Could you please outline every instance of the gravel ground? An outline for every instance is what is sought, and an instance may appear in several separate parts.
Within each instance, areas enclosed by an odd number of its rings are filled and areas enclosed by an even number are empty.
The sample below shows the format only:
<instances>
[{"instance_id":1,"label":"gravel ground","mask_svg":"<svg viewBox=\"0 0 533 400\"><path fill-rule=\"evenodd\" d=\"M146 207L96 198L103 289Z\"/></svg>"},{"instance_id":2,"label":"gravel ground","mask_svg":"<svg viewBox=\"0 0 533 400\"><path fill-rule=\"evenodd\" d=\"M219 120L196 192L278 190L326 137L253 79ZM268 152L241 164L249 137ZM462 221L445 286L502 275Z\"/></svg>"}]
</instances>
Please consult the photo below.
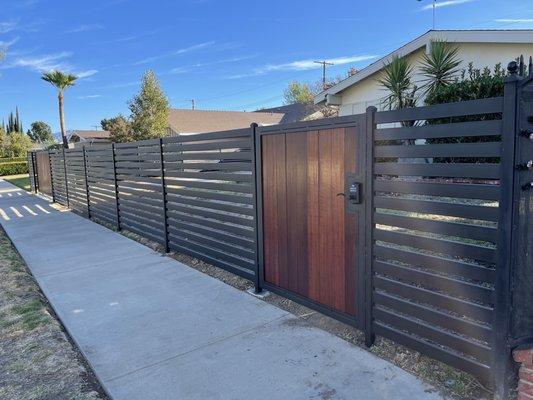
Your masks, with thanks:
<instances>
[{"instance_id":1,"label":"gravel ground","mask_svg":"<svg viewBox=\"0 0 533 400\"><path fill-rule=\"evenodd\" d=\"M0 400L86 400L107 399L83 358L66 334L19 255L4 232L0 227Z\"/></svg>"}]
</instances>

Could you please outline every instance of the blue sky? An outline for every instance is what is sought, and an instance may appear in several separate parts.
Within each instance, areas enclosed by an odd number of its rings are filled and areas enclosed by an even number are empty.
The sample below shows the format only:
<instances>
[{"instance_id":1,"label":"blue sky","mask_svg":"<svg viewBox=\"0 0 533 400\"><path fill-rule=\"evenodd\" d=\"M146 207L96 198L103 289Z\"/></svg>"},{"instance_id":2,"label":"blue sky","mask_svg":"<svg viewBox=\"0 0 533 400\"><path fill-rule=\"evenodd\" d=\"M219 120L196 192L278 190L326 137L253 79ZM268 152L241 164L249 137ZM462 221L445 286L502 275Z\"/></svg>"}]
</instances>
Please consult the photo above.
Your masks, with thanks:
<instances>
[{"instance_id":1,"label":"blue sky","mask_svg":"<svg viewBox=\"0 0 533 400\"><path fill-rule=\"evenodd\" d=\"M270 0L266 1L222 0L93 0L89 2L41 0L0 0L0 45L8 48L6 57L0 64L0 117L4 117L18 105L25 126L36 120L44 120L58 131L57 100L54 88L38 78L42 71L56 68L78 74L81 79L66 94L66 129L92 129L103 118L121 113L128 114L127 102L138 89L141 75L147 69L155 70L173 107L180 108L190 107L190 99L196 99L198 109L253 110L282 104L282 92L290 80L314 82L321 78L321 67L311 62L316 59L329 59L336 65L328 69L328 76L344 75L351 66L360 68L432 28L431 0L381 0L377 1L347 0ZM504 2L499 0L439 0L436 15L436 29L518 29L533 28L533 1Z\"/></svg>"}]
</instances>

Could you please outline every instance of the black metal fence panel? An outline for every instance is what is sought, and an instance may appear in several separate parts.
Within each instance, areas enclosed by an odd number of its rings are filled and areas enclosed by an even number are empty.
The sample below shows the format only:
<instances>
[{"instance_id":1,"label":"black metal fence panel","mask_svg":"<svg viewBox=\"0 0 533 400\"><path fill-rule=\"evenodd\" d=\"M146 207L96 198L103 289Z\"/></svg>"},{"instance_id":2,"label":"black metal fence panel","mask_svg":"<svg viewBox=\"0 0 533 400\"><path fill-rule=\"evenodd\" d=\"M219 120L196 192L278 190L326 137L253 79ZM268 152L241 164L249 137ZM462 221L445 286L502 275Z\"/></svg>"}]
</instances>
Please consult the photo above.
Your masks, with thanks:
<instances>
[{"instance_id":1,"label":"black metal fence panel","mask_svg":"<svg viewBox=\"0 0 533 400\"><path fill-rule=\"evenodd\" d=\"M87 216L89 212L88 207L88 198L86 177L85 156L83 148L81 149L71 149L65 150L66 179L68 191L68 201L70 208L80 214Z\"/></svg>"},{"instance_id":2,"label":"black metal fence panel","mask_svg":"<svg viewBox=\"0 0 533 400\"><path fill-rule=\"evenodd\" d=\"M52 196L55 201L64 206L68 206L68 189L66 183L66 175L65 162L64 151L59 150L49 151L52 186Z\"/></svg>"},{"instance_id":3,"label":"black metal fence panel","mask_svg":"<svg viewBox=\"0 0 533 400\"><path fill-rule=\"evenodd\" d=\"M373 285L372 302L372 327L376 333L394 340L489 381L493 340L493 297L496 272L500 189L500 168L503 102L500 98L393 111L375 113L373 183L372 250L371 264Z\"/></svg>"},{"instance_id":4,"label":"black metal fence panel","mask_svg":"<svg viewBox=\"0 0 533 400\"><path fill-rule=\"evenodd\" d=\"M255 253L254 186L252 156L252 134L250 129L230 131L207 133L166 138L162 140L166 189L169 245L171 249L189 254L243 276L250 278L255 274Z\"/></svg>"}]
</instances>

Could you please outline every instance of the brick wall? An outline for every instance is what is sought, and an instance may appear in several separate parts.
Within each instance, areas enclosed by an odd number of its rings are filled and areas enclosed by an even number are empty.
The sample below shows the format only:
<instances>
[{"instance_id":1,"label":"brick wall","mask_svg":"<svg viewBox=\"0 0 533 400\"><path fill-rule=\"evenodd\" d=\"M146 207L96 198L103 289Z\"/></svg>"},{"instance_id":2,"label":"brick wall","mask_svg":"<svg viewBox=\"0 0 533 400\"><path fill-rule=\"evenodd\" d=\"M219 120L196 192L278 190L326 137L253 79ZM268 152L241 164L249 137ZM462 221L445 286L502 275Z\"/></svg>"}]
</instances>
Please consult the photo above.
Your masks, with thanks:
<instances>
[{"instance_id":1,"label":"brick wall","mask_svg":"<svg viewBox=\"0 0 533 400\"><path fill-rule=\"evenodd\" d=\"M529 349L525 349L515 350L513 353L513 357L516 362L521 364L520 365L518 387L518 393L517 400L533 400L533 348Z\"/></svg>"}]
</instances>

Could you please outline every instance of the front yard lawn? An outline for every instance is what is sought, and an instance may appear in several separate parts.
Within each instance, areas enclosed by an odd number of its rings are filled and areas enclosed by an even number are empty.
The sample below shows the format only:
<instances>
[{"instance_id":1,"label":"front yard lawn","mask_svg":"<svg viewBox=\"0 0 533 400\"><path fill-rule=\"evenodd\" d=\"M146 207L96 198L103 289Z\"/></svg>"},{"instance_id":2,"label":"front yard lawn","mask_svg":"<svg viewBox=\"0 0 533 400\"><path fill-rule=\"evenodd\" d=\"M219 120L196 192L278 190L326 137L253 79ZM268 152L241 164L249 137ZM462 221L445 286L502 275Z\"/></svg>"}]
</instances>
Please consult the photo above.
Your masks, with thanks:
<instances>
[{"instance_id":1,"label":"front yard lawn","mask_svg":"<svg viewBox=\"0 0 533 400\"><path fill-rule=\"evenodd\" d=\"M29 175L27 174L22 174L18 175L15 175L5 176L1 178L17 186L22 189L28 191L30 190L30 186Z\"/></svg>"}]
</instances>

